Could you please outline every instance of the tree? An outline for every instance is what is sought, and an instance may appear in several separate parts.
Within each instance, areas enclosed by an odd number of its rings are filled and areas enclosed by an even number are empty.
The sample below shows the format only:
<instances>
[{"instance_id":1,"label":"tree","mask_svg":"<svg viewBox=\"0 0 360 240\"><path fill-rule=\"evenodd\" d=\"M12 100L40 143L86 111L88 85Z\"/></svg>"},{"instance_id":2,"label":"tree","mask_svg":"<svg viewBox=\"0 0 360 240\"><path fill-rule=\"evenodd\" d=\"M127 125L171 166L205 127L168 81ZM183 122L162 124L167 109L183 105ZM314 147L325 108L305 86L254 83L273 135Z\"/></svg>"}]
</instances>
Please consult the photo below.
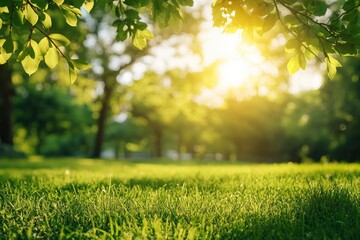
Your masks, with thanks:
<instances>
[{"instance_id":1,"label":"tree","mask_svg":"<svg viewBox=\"0 0 360 240\"><path fill-rule=\"evenodd\" d=\"M14 93L11 82L11 75L12 77L11 70L6 63L5 65L0 65L0 144L6 144L11 145L13 144L12 119L12 114L11 116L12 108L12 97Z\"/></svg>"},{"instance_id":2,"label":"tree","mask_svg":"<svg viewBox=\"0 0 360 240\"><path fill-rule=\"evenodd\" d=\"M73 31L81 31L81 23L85 10L89 13L94 6L107 12L113 12L116 17L113 24L117 32L114 38L118 41L123 41L129 38L137 48L142 49L147 46L147 40L153 38L150 25L151 19L160 26L166 26L181 19L182 15L180 10L181 6L189 6L193 5L193 0L135 0L115 1L111 0L103 1L85 0L11 0L0 2L0 63L9 66L16 60L20 63L27 74L32 75L39 67L42 61L52 70L59 64L60 58L64 58L67 62L70 81L75 81L79 71L84 70L90 67L86 62L84 57L77 53L79 49L73 48L74 42L70 40L73 35ZM225 32L243 31L243 38L255 43L268 33L281 31L286 40L284 47L292 56L287 64L289 72L293 73L301 68L305 68L309 60L314 58L327 63L328 77L333 78L340 64L332 55L356 55L360 47L359 0L338 1L310 0L299 1L291 0L215 0L212 5L214 26L223 27ZM7 114L3 119L11 119L11 103L8 105L0 104L0 111ZM2 103L6 102L10 92L1 89ZM0 132L11 137L11 129ZM83 38L77 41L83 42Z\"/></svg>"},{"instance_id":3,"label":"tree","mask_svg":"<svg viewBox=\"0 0 360 240\"><path fill-rule=\"evenodd\" d=\"M333 80L326 79L324 84L320 91L320 96L328 117L327 128L332 137L329 137L331 141L328 154L331 159L351 161L352 162L359 161L360 157L360 151L359 147L360 141L360 135L358 130L360 126L360 115L358 110L360 106L360 81L359 77L360 63L359 58L351 58L346 59L346 63Z\"/></svg>"},{"instance_id":4,"label":"tree","mask_svg":"<svg viewBox=\"0 0 360 240\"><path fill-rule=\"evenodd\" d=\"M216 0L213 3L213 18L215 26L224 27L225 32L232 32L242 29L244 38L252 42L267 32L271 31L278 22L282 25L282 31L286 34L287 42L285 46L293 55L288 64L288 68L291 73L306 67L306 62L314 57L327 63L329 76L333 78L340 64L331 54L345 55L349 54L354 55L358 53L360 46L359 8L360 0L337 1L311 0L298 1L292 0L240 0L236 1ZM30 75L37 70L39 63L43 60L51 69L57 65L59 56L64 57L68 61L70 80L75 80L79 70L85 70L88 66L64 50L70 43L66 36L53 30L53 19L60 14L70 28L78 26L78 18L82 16L81 7L89 13L95 4L94 0L54 0L50 1L40 0L28 0L12 1L1 1L0 6L0 64L6 63L12 56L21 62L26 72ZM154 38L146 22L142 17L141 12L145 11L150 12L152 17L159 25L164 26L171 22L181 19L180 6L192 6L194 0L141 0L109 1L96 1L97 5L109 11L114 11L117 18L113 24L117 30L116 39L122 41L130 37L134 45L141 49L146 47L148 39Z\"/></svg>"},{"instance_id":5,"label":"tree","mask_svg":"<svg viewBox=\"0 0 360 240\"><path fill-rule=\"evenodd\" d=\"M20 62L27 74L31 75L38 69L40 62L44 61L49 68L53 68L59 63L59 57L65 58L68 64L70 80L73 82L77 77L78 71L86 69L90 67L81 60L77 59L75 55L68 51L66 47L70 45L70 41L63 30L60 34L54 27L57 23L55 19L61 18L65 21L68 28L78 27L78 20L83 14L81 9L85 9L89 13L94 6L94 0L54 0L50 1L40 0L26 0L12 1L1 1L0 6L0 64L6 63L12 56ZM166 25L171 21L181 18L179 10L180 6L187 5L192 5L192 0L180 0L164 1L156 0L152 1L146 0L137 1L133 0L119 1L106 0L108 1L97 1L97 6L108 11L114 11L117 18L113 24L117 30L116 40L122 41L131 38L133 43L137 48L141 49L145 48L147 44L147 40L153 38L153 36L144 20L141 19L140 13L145 10L152 13L152 17L161 25Z\"/></svg>"},{"instance_id":6,"label":"tree","mask_svg":"<svg viewBox=\"0 0 360 240\"><path fill-rule=\"evenodd\" d=\"M59 82L53 81L47 69L41 69L31 77L21 81L23 82L14 86L17 93L14 98L14 123L17 137L15 138L18 149L28 148L28 152L47 155L67 155L80 154L87 155L90 147L89 140L90 130L93 126L92 114L88 105L83 104L76 101L77 96L67 87L61 87ZM19 134L23 138L19 141Z\"/></svg>"},{"instance_id":7,"label":"tree","mask_svg":"<svg viewBox=\"0 0 360 240\"><path fill-rule=\"evenodd\" d=\"M218 117L221 120L217 127L222 139L228 149L224 149L226 154L236 154L238 159L248 161L251 157L255 160L282 160L282 155L280 149L280 142L283 136L281 121L283 114L283 104L278 100L273 100L269 99L265 96L256 96L246 99L239 100L232 96L228 96L225 100L225 106L221 109L217 110Z\"/></svg>"},{"instance_id":8,"label":"tree","mask_svg":"<svg viewBox=\"0 0 360 240\"><path fill-rule=\"evenodd\" d=\"M114 101L115 95L123 94L126 87L121 86L120 80L124 72L129 70L137 61L147 54L147 50L141 51L131 46L128 42L118 44L115 39L108 39L109 35L113 35L109 21L113 21L113 16L105 15L104 11L100 9L95 9L94 17L89 24L87 37L92 43L85 47L82 52L87 59L91 59L95 68L88 71L89 78L97 81L97 88L101 90L97 97L100 104L97 119L97 129L94 141L92 156L94 158L99 158L101 154L103 144L106 130L107 121L112 113L112 102ZM121 64L113 65L114 59ZM118 101L116 104L120 105Z\"/></svg>"}]
</instances>

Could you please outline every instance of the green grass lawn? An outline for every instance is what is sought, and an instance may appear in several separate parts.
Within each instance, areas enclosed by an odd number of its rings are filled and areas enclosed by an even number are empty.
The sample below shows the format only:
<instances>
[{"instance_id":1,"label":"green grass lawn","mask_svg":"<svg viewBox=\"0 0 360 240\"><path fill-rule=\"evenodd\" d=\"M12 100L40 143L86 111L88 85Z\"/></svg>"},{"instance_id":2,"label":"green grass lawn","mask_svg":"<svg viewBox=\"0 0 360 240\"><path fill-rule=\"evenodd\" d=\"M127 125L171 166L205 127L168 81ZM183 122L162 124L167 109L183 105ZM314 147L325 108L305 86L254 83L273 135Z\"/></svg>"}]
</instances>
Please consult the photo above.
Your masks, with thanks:
<instances>
[{"instance_id":1,"label":"green grass lawn","mask_svg":"<svg viewBox=\"0 0 360 240\"><path fill-rule=\"evenodd\" d=\"M294 164L250 165L210 163L123 162L77 159L63 159L53 160L36 160L0 161L0 239L201 239L360 239L360 164L350 164L298 165Z\"/></svg>"}]
</instances>

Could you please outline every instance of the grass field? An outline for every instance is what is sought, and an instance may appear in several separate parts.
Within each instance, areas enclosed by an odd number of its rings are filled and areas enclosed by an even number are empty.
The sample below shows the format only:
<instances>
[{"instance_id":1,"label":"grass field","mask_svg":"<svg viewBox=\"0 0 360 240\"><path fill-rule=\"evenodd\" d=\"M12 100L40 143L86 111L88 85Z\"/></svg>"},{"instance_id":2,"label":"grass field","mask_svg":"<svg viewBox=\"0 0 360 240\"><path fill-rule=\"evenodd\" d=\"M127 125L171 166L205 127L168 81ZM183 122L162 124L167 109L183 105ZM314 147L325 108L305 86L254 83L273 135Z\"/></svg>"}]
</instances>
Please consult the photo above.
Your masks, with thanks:
<instances>
[{"instance_id":1,"label":"grass field","mask_svg":"<svg viewBox=\"0 0 360 240\"><path fill-rule=\"evenodd\" d=\"M123 162L77 159L64 159L52 160L41 160L0 161L0 239L360 239L360 164L344 164L303 165L291 164L252 165L209 163Z\"/></svg>"}]
</instances>

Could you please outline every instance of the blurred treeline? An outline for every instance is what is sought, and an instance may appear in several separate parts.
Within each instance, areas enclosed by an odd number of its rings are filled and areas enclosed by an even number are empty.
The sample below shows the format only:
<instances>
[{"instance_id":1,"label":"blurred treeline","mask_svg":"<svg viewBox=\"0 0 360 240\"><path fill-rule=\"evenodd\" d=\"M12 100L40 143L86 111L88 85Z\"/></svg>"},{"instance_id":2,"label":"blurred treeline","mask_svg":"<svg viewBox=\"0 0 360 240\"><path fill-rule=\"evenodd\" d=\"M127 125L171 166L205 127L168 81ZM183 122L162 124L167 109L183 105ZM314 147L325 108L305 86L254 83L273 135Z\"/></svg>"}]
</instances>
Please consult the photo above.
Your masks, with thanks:
<instances>
[{"instance_id":1,"label":"blurred treeline","mask_svg":"<svg viewBox=\"0 0 360 240\"><path fill-rule=\"evenodd\" d=\"M280 93L275 96L263 95L254 95L239 99L234 93L228 92L222 106L208 106L195 98L199 94L201 87L190 78L196 79L196 74L191 74L185 77L178 73L169 74L165 76L153 73L144 74L143 78L123 87L112 100L106 123L106 128L102 150L105 155L111 152L113 157L160 157L164 156L176 158L215 159L249 161L294 161L309 160L318 161L337 160L353 162L360 160L360 84L359 80L360 60L356 58L349 58L334 80L326 80L320 89L303 92L299 94ZM96 121L100 107L99 93L96 93L95 82L80 78L78 83L70 86L65 82L52 80L50 71L43 69L28 79L16 74L14 78L15 95L13 103L14 141L15 149L30 154L37 154L49 156L90 156L93 150L97 127Z\"/></svg>"},{"instance_id":2,"label":"blurred treeline","mask_svg":"<svg viewBox=\"0 0 360 240\"><path fill-rule=\"evenodd\" d=\"M251 89L230 89L220 100L202 96L205 91L214 87L218 78L216 64L204 65L199 57L201 15L191 14L184 18L186 28L182 28L181 33L174 34L168 31L156 32L157 39L146 50L138 51L128 43L117 43L110 28L112 18L99 12L91 19L84 19L81 35L69 33L73 41L72 46L80 58L91 59L92 69L82 74L74 84L69 83L67 69L59 67L51 70L43 66L31 77L27 76L16 61L0 68L2 85L0 92L1 129L0 156L11 155L11 151L28 155L63 156L80 156L126 158L168 157L176 159L208 159L267 162L295 161L360 161L360 62L359 58L347 58L334 80L325 79L321 89L290 94L287 88L289 81L283 52L277 52L276 43L271 50L267 42L275 37L264 38L264 46L269 54L277 57L270 60L278 69L276 76L265 76L266 83L253 79ZM267 87L268 93L262 94L258 86ZM7 70L11 70L11 79L6 78ZM5 89L6 81L12 86ZM3 127L10 122L9 127Z\"/></svg>"}]
</instances>

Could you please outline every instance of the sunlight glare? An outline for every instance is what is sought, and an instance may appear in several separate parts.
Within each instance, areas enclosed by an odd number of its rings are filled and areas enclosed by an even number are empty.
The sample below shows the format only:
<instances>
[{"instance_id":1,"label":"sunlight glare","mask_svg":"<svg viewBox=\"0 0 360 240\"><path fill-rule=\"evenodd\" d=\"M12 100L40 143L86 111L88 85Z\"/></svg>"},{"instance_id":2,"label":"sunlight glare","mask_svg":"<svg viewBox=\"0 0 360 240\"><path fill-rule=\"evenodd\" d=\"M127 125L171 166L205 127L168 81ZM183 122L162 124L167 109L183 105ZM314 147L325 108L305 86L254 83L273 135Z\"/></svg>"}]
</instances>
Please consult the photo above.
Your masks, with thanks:
<instances>
[{"instance_id":1,"label":"sunlight glare","mask_svg":"<svg viewBox=\"0 0 360 240\"><path fill-rule=\"evenodd\" d=\"M238 88L245 84L245 82L249 79L251 75L251 71L250 67L246 62L245 60L238 58L240 59L230 59L220 64L218 71L219 77L218 87L222 89Z\"/></svg>"}]
</instances>

